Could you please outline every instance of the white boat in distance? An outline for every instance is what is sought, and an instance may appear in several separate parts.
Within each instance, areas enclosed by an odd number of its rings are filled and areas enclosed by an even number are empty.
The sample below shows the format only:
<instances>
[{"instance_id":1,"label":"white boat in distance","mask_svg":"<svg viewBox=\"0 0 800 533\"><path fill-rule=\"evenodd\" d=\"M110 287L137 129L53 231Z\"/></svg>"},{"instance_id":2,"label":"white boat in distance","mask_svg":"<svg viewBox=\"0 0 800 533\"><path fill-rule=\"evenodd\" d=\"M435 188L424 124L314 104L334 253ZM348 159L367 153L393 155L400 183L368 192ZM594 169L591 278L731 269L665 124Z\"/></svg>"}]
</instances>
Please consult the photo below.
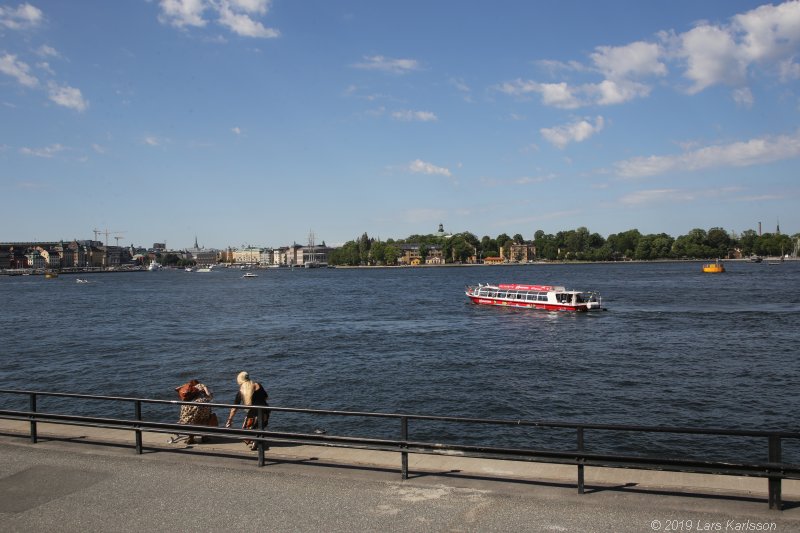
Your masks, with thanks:
<instances>
[{"instance_id":1,"label":"white boat in distance","mask_svg":"<svg viewBox=\"0 0 800 533\"><path fill-rule=\"evenodd\" d=\"M161 270L162 266L161 264L154 260L149 264L148 269L148 271L154 271Z\"/></svg>"},{"instance_id":2,"label":"white boat in distance","mask_svg":"<svg viewBox=\"0 0 800 533\"><path fill-rule=\"evenodd\" d=\"M246 272L242 277L243 278L254 278L258 277L258 275L254 273L250 272Z\"/></svg>"},{"instance_id":3,"label":"white boat in distance","mask_svg":"<svg viewBox=\"0 0 800 533\"><path fill-rule=\"evenodd\" d=\"M552 311L567 311L584 312L602 309L600 295L596 292L584 292L566 289L560 286L509 284L479 284L475 286L467 286L465 295L475 304L537 309Z\"/></svg>"}]
</instances>

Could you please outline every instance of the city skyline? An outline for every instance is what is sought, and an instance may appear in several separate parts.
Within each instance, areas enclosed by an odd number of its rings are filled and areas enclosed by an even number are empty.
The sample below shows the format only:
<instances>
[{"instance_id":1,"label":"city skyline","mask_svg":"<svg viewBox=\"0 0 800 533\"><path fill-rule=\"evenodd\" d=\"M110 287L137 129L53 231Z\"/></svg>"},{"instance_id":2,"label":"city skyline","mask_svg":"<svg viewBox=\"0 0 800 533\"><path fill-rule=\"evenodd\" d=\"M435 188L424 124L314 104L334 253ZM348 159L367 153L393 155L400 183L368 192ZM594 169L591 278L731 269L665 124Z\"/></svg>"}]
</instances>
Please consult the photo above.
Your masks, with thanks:
<instances>
[{"instance_id":1,"label":"city skyline","mask_svg":"<svg viewBox=\"0 0 800 533\"><path fill-rule=\"evenodd\" d=\"M195 235L204 247L301 245L310 230L332 247L364 234L384 240L433 233L441 222L449 232L469 231L477 235L552 233L583 227L605 236L635 228L644 233L687 234L692 228L773 231L778 224L790 235L800 227L798 167L800 152L800 2L708 1L581 3L400 2L383 3L264 0L168 0L115 3L0 0L0 187L6 218L0 241L88 238L96 228L121 236L120 245L192 247Z\"/></svg>"}]
</instances>

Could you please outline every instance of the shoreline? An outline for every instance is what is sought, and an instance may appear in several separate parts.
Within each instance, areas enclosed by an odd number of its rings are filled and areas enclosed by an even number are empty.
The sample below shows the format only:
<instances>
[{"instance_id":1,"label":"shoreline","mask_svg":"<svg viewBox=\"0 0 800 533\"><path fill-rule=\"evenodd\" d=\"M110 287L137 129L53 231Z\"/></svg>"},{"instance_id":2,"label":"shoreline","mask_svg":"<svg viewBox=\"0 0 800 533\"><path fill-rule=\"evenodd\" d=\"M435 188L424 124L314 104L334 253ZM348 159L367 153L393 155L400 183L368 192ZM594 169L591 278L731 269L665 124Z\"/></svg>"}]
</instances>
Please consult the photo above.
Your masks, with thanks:
<instances>
[{"instance_id":1,"label":"shoreline","mask_svg":"<svg viewBox=\"0 0 800 533\"><path fill-rule=\"evenodd\" d=\"M632 259L619 261L549 260L545 260L522 263L518 262L498 263L456 263L421 265L340 265L330 266L331 269L385 269L442 268L475 267L511 267L561 265L590 265L666 263L706 263L713 260L709 259L670 259L636 260ZM74 275L140 272L147 272L147 269L116 269L112 270L82 270L55 271L59 275ZM0 276L41 276L46 273L37 269L5 269L0 271ZM800 257L781 258L777 257L763 257L761 264L768 265L778 262L785 263L800 262ZM723 262L744 263L751 263L749 258L719 260ZM270 270L272 266L258 266L252 268L260 270ZM167 268L163 270L183 270L183 268ZM281 267L282 270L290 267Z\"/></svg>"}]
</instances>

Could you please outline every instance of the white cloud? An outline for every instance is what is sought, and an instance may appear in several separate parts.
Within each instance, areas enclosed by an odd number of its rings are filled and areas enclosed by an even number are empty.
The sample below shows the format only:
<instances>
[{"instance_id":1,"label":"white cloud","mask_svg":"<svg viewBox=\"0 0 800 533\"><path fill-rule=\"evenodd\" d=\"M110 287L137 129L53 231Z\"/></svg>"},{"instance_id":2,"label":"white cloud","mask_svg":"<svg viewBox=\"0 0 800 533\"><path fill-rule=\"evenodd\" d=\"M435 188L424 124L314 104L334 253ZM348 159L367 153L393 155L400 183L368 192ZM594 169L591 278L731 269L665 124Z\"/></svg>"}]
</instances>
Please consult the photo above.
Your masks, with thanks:
<instances>
[{"instance_id":1,"label":"white cloud","mask_svg":"<svg viewBox=\"0 0 800 533\"><path fill-rule=\"evenodd\" d=\"M452 176L450 170L444 167L439 167L427 162L417 159L408 165L408 170L413 173L419 173L429 175L440 175L448 177Z\"/></svg>"},{"instance_id":2,"label":"white cloud","mask_svg":"<svg viewBox=\"0 0 800 533\"><path fill-rule=\"evenodd\" d=\"M31 156L45 158L52 158L56 154L64 150L63 146L59 144L54 144L49 146L40 148L34 148L24 147L20 149L20 153L27 156Z\"/></svg>"},{"instance_id":3,"label":"white cloud","mask_svg":"<svg viewBox=\"0 0 800 533\"><path fill-rule=\"evenodd\" d=\"M709 146L677 155L637 157L616 163L615 167L618 175L624 178L637 178L664 174L670 172L689 172L708 168L727 167L742 167L800 157L800 131L792 135L759 138L723 145Z\"/></svg>"},{"instance_id":4,"label":"white cloud","mask_svg":"<svg viewBox=\"0 0 800 533\"><path fill-rule=\"evenodd\" d=\"M429 122L438 120L437 116L433 112L423 111L402 110L400 111L396 111L391 114L392 118L402 121L414 121Z\"/></svg>"},{"instance_id":5,"label":"white cloud","mask_svg":"<svg viewBox=\"0 0 800 533\"><path fill-rule=\"evenodd\" d=\"M101 145L95 143L91 145L93 150L98 154L102 154L106 153L106 149Z\"/></svg>"},{"instance_id":6,"label":"white cloud","mask_svg":"<svg viewBox=\"0 0 800 533\"><path fill-rule=\"evenodd\" d=\"M522 96L532 93L540 94L543 105L564 109L574 109L591 104L602 105L613 105L622 103L635 98L647 96L650 92L650 87L642 83L628 80L605 80L596 84L587 84L571 86L565 82L555 83L540 83L530 80L518 80L507 82L495 87L500 91L513 96Z\"/></svg>"},{"instance_id":7,"label":"white cloud","mask_svg":"<svg viewBox=\"0 0 800 533\"><path fill-rule=\"evenodd\" d=\"M518 79L512 82L507 82L499 86L498 90L507 94L515 96L520 96L532 93L536 93L541 94L542 104L567 109L571 109L579 107L583 103L576 97L576 89L570 87L566 82L556 83L539 83L534 81Z\"/></svg>"},{"instance_id":8,"label":"white cloud","mask_svg":"<svg viewBox=\"0 0 800 533\"><path fill-rule=\"evenodd\" d=\"M740 106L747 108L751 108L754 103L754 97L750 89L746 87L741 88L733 89L732 96L733 100Z\"/></svg>"},{"instance_id":9,"label":"white cloud","mask_svg":"<svg viewBox=\"0 0 800 533\"><path fill-rule=\"evenodd\" d=\"M701 25L680 36L681 46L680 55L687 60L687 69L684 75L693 82L688 93L693 94L715 84L741 85L747 77L748 69L755 65L764 66L768 71L778 65L778 74L784 76L786 64L791 65L795 56L800 52L800 2L795 0L776 5L767 4L733 17L729 25L721 26Z\"/></svg>"},{"instance_id":10,"label":"white cloud","mask_svg":"<svg viewBox=\"0 0 800 533\"><path fill-rule=\"evenodd\" d=\"M84 99L79 89L67 86L60 86L53 81L48 84L48 95L51 101L59 105L81 112L85 111L89 105L88 101Z\"/></svg>"},{"instance_id":11,"label":"white cloud","mask_svg":"<svg viewBox=\"0 0 800 533\"><path fill-rule=\"evenodd\" d=\"M27 87L34 87L38 85L38 79L30 74L30 67L25 63L21 61L18 61L16 55L8 54L8 53L0 57L0 72L12 77L16 78L19 83Z\"/></svg>"},{"instance_id":12,"label":"white cloud","mask_svg":"<svg viewBox=\"0 0 800 533\"><path fill-rule=\"evenodd\" d=\"M150 146L151 146L155 147L160 146L161 142L160 141L157 137L153 136L146 136L143 140L144 143Z\"/></svg>"},{"instance_id":13,"label":"white cloud","mask_svg":"<svg viewBox=\"0 0 800 533\"><path fill-rule=\"evenodd\" d=\"M666 65L660 61L661 51L658 44L640 41L617 47L603 46L596 47L596 52L590 56L598 69L610 80L626 80L633 77L650 76L663 76L667 74Z\"/></svg>"},{"instance_id":14,"label":"white cloud","mask_svg":"<svg viewBox=\"0 0 800 533\"><path fill-rule=\"evenodd\" d=\"M720 28L708 26L699 26L682 35L682 53L686 58L688 65L684 75L692 81L693 85L689 89L690 95L701 91L710 86L720 82L732 84L741 83L745 77L746 66L738 57L736 45L730 33Z\"/></svg>"},{"instance_id":15,"label":"white cloud","mask_svg":"<svg viewBox=\"0 0 800 533\"><path fill-rule=\"evenodd\" d=\"M542 105L565 109L573 109L589 105L614 105L649 96L652 89L645 78L668 76L668 62L678 62L683 75L690 83L685 89L688 94L696 94L716 84L726 84L739 89L733 96L738 105L751 106L755 100L745 84L755 66L785 82L800 79L800 65L796 62L800 54L800 0L791 0L775 5L767 4L733 17L725 25L713 25L703 22L685 33L677 34L673 30L657 32L656 42L638 41L620 46L597 46L589 56L591 63L586 65L573 61L538 60L537 65L554 75L572 72L603 75L602 82L576 84L564 82L548 83L519 79L497 85L495 89L513 96L524 96L535 93L540 94Z\"/></svg>"},{"instance_id":16,"label":"white cloud","mask_svg":"<svg viewBox=\"0 0 800 533\"><path fill-rule=\"evenodd\" d=\"M200 28L207 26L206 11L216 15L219 24L236 34L244 37L265 38L275 38L280 36L279 30L265 27L261 22L254 20L253 15L264 16L269 12L270 0L160 0L159 4L161 11L157 19L162 23L171 25L179 28L195 27Z\"/></svg>"},{"instance_id":17,"label":"white cloud","mask_svg":"<svg viewBox=\"0 0 800 533\"><path fill-rule=\"evenodd\" d=\"M540 129L541 135L548 141L557 147L562 149L571 142L581 142L586 140L603 129L604 125L604 120L602 116L597 116L593 124L587 119L578 120L571 123L551 128L544 128Z\"/></svg>"},{"instance_id":18,"label":"white cloud","mask_svg":"<svg viewBox=\"0 0 800 533\"><path fill-rule=\"evenodd\" d=\"M206 0L160 0L161 13L157 19L164 24L169 24L179 28L183 28L188 26L195 27L203 27L208 23L203 19L203 14L207 7Z\"/></svg>"},{"instance_id":19,"label":"white cloud","mask_svg":"<svg viewBox=\"0 0 800 533\"><path fill-rule=\"evenodd\" d=\"M377 55L375 56L364 56L364 62L354 64L353 67L368 70L377 70L397 74L403 74L420 69L418 62L412 59L395 59Z\"/></svg>"},{"instance_id":20,"label":"white cloud","mask_svg":"<svg viewBox=\"0 0 800 533\"><path fill-rule=\"evenodd\" d=\"M623 196L619 200L620 203L628 206L636 206L654 204L693 202L709 198L713 198L726 197L730 199L731 195L741 191L741 187L728 187L720 189L716 188L712 189L699 190L675 189L655 189L635 191Z\"/></svg>"},{"instance_id":21,"label":"white cloud","mask_svg":"<svg viewBox=\"0 0 800 533\"><path fill-rule=\"evenodd\" d=\"M646 97L650 92L650 87L644 84L636 82L623 80L621 81L614 81L607 79L594 86L587 86L586 91L591 94L595 95L595 100L598 105L613 105L620 104L639 97Z\"/></svg>"},{"instance_id":22,"label":"white cloud","mask_svg":"<svg viewBox=\"0 0 800 533\"><path fill-rule=\"evenodd\" d=\"M29 4L25 3L17 6L17 8L6 7L0 6L0 25L13 30L22 30L38 26L43 21L43 14L41 10Z\"/></svg>"},{"instance_id":23,"label":"white cloud","mask_svg":"<svg viewBox=\"0 0 800 533\"><path fill-rule=\"evenodd\" d=\"M59 58L60 56L59 52L54 48L47 45L43 45L38 48L36 52L39 56L44 57L48 57Z\"/></svg>"},{"instance_id":24,"label":"white cloud","mask_svg":"<svg viewBox=\"0 0 800 533\"><path fill-rule=\"evenodd\" d=\"M275 29L266 27L261 23L252 19L248 13L237 12L234 6L224 1L219 4L219 20L220 24L226 27L238 35L247 37L264 38L276 38L280 36L280 32Z\"/></svg>"},{"instance_id":25,"label":"white cloud","mask_svg":"<svg viewBox=\"0 0 800 533\"><path fill-rule=\"evenodd\" d=\"M270 0L229 0L231 5L233 5L236 9L250 13L254 13L263 15L266 14L272 1Z\"/></svg>"},{"instance_id":26,"label":"white cloud","mask_svg":"<svg viewBox=\"0 0 800 533\"><path fill-rule=\"evenodd\" d=\"M797 46L800 42L800 2L795 1L774 5L764 5L734 17L734 28L743 32L741 47L743 55L748 61L771 61L793 55L797 52Z\"/></svg>"},{"instance_id":27,"label":"white cloud","mask_svg":"<svg viewBox=\"0 0 800 533\"><path fill-rule=\"evenodd\" d=\"M235 135L239 136L243 133L242 132L241 128L237 127L234 127L230 129Z\"/></svg>"}]
</instances>

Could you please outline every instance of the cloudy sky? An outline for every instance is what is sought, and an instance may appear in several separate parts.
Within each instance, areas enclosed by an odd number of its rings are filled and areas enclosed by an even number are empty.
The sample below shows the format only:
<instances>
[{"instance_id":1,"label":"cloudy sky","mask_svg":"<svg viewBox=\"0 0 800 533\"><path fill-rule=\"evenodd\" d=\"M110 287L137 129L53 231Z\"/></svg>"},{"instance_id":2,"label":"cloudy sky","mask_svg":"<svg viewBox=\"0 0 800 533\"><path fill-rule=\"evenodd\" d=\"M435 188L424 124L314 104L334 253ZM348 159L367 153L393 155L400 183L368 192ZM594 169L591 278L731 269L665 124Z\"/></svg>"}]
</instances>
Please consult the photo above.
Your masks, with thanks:
<instances>
[{"instance_id":1,"label":"cloudy sky","mask_svg":"<svg viewBox=\"0 0 800 533\"><path fill-rule=\"evenodd\" d=\"M800 231L800 1L767 3L727 0L494 2L465 0L415 1L240 0L0 1L0 196L3 208L0 241L93 239L95 228L121 237L120 244L190 246L196 237L206 247L305 243L311 230L328 244L342 243L366 233L384 239L434 232L440 223L450 232L469 231L479 235L552 233L584 226L605 236L633 228L677 236L695 228L754 229Z\"/></svg>"}]
</instances>

